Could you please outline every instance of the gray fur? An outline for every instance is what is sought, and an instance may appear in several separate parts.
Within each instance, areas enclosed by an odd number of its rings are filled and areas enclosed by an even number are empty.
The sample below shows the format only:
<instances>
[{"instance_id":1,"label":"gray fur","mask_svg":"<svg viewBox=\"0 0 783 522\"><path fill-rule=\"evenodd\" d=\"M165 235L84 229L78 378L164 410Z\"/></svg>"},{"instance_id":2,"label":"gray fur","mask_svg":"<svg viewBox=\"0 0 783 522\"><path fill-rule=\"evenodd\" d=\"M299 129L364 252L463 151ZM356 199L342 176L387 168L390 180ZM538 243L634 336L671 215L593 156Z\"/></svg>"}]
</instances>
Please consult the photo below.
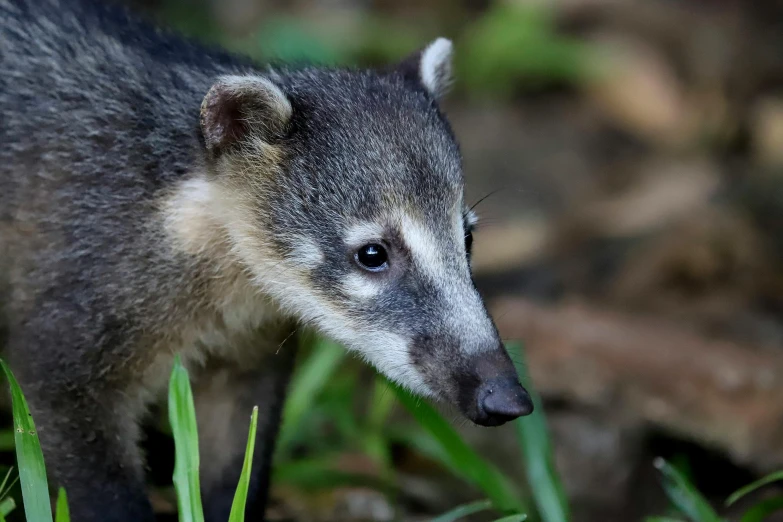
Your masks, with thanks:
<instances>
[{"instance_id":1,"label":"gray fur","mask_svg":"<svg viewBox=\"0 0 783 522\"><path fill-rule=\"evenodd\" d=\"M492 423L475 403L478 386L503 375L515 382L512 367L471 280L463 237L473 222L463 223L462 176L458 146L435 100L447 80L447 55L438 54L425 88L417 55L388 72L307 68L258 70L240 59L191 44L130 18L116 8L62 0L0 0L0 298L11 360L35 415L53 483L67 487L75 521L151 521L152 513L144 492L143 462L138 449L138 421L164 388L175 352L193 369L200 415L244 426L251 404L262 406L252 513L263 512L268 465L293 350L296 324L310 324L360 353L401 384L452 402L476 422ZM211 520L225 520L242 441L206 427L203 451L215 467L205 477L205 498ZM390 269L382 274L364 274L354 262L350 231L374 226L390 253ZM232 402L248 409L244 414L218 407ZM412 240L424 237L424 251L411 250ZM227 447L211 455L208 440Z\"/></svg>"}]
</instances>

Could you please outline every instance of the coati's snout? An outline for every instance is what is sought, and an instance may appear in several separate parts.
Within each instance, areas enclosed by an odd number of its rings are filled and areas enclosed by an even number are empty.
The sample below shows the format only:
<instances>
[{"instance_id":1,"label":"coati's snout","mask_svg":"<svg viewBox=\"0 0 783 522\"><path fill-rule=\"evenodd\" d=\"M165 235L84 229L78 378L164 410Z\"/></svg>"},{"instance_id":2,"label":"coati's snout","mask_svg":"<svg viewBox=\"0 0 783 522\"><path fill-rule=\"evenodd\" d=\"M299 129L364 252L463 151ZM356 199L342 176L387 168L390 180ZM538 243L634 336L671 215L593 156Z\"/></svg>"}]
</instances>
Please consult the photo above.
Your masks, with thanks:
<instances>
[{"instance_id":1,"label":"coati's snout","mask_svg":"<svg viewBox=\"0 0 783 522\"><path fill-rule=\"evenodd\" d=\"M496 426L525 415L529 415L533 410L533 403L528 393L519 382L513 365L501 345L488 353L474 357L465 370L465 376L456 379L460 388L457 404L464 415L477 424L484 426Z\"/></svg>"},{"instance_id":2,"label":"coati's snout","mask_svg":"<svg viewBox=\"0 0 783 522\"><path fill-rule=\"evenodd\" d=\"M472 419L475 423L485 426L496 426L525 415L529 415L533 410L533 405L528 393L519 383L515 377L502 377L484 382L478 389L476 394L477 416Z\"/></svg>"},{"instance_id":3,"label":"coati's snout","mask_svg":"<svg viewBox=\"0 0 783 522\"><path fill-rule=\"evenodd\" d=\"M430 389L444 400L455 405L466 418L479 425L486 426L497 426L516 418L530 414L533 410L533 403L528 393L519 382L511 359L498 339L493 340L482 346L466 350L465 344L460 345L451 335L440 341L428 337L422 342L415 343L414 353L418 354L414 359L415 363L420 369Z\"/></svg>"}]
</instances>

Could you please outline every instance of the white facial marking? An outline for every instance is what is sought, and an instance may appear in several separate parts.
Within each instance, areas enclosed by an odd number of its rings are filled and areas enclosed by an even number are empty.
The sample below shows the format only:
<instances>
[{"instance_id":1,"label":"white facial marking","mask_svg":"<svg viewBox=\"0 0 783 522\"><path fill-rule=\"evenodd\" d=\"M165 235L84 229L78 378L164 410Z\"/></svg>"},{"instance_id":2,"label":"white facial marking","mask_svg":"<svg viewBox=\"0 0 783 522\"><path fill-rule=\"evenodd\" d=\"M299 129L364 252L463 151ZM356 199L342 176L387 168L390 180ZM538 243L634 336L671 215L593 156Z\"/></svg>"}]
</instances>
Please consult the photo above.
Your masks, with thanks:
<instances>
[{"instance_id":1,"label":"white facial marking","mask_svg":"<svg viewBox=\"0 0 783 522\"><path fill-rule=\"evenodd\" d=\"M434 235L419 221L407 215L403 215L400 219L400 230L404 240L414 259L414 263L418 269L427 275L434 281L441 280L446 277L446 268L438 247L438 243Z\"/></svg>"},{"instance_id":2,"label":"white facial marking","mask_svg":"<svg viewBox=\"0 0 783 522\"><path fill-rule=\"evenodd\" d=\"M449 265L444 257L437 238L419 221L409 216L401 216L400 227L405 242L412 255L416 270L428 277L441 293L443 301L443 312L452 331L459 338L465 340L473 340L474 344L466 343L460 346L465 353L476 353L481 351L494 349L493 341L495 337L493 325L485 310L483 302L473 285L467 272L456 272ZM453 232L458 241L464 241L464 227L460 213ZM464 266L467 267L467 258Z\"/></svg>"},{"instance_id":3,"label":"white facial marking","mask_svg":"<svg viewBox=\"0 0 783 522\"><path fill-rule=\"evenodd\" d=\"M382 284L358 273L351 273L346 276L341 285L344 292L350 296L362 300L366 300L377 296L382 290Z\"/></svg>"},{"instance_id":4,"label":"white facial marking","mask_svg":"<svg viewBox=\"0 0 783 522\"><path fill-rule=\"evenodd\" d=\"M384 231L384 227L376 223L359 223L349 227L345 232L344 236L344 240L346 244L353 246L357 248L369 242L378 240L383 237Z\"/></svg>"},{"instance_id":5,"label":"white facial marking","mask_svg":"<svg viewBox=\"0 0 783 522\"><path fill-rule=\"evenodd\" d=\"M289 242L295 246L288 258L295 263L307 267L312 267L321 264L326 260L323 252L319 245L313 240L305 236L298 236Z\"/></svg>"},{"instance_id":6,"label":"white facial marking","mask_svg":"<svg viewBox=\"0 0 783 522\"><path fill-rule=\"evenodd\" d=\"M411 359L407 344L404 338L396 334L378 331L363 335L364 341L364 348L360 353L383 374L393 381L409 389L416 394L423 396L432 396L433 392L422 378Z\"/></svg>"},{"instance_id":7,"label":"white facial marking","mask_svg":"<svg viewBox=\"0 0 783 522\"><path fill-rule=\"evenodd\" d=\"M411 360L407 342L404 338L391 332L375 330L368 330L367 326L356 325L352 318L345 315L317 295L309 294L300 287L299 291L287 293L287 297L281 296L283 306L297 312L307 324L317 326L320 332L341 343L351 351L355 352L391 380L422 396L430 396L434 394L427 385Z\"/></svg>"}]
</instances>

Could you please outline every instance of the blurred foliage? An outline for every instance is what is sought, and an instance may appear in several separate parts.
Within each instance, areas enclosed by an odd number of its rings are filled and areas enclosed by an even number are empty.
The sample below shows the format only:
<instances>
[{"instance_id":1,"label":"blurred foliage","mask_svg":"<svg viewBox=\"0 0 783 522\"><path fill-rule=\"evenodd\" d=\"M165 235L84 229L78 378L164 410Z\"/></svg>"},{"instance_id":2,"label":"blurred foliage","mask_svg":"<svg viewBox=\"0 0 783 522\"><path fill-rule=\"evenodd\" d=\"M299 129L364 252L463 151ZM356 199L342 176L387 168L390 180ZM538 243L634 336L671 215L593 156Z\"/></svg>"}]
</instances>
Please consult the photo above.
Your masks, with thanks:
<instances>
[{"instance_id":1,"label":"blurred foliage","mask_svg":"<svg viewBox=\"0 0 783 522\"><path fill-rule=\"evenodd\" d=\"M678 515L683 515L688 522L727 522L727 519L720 517L710 504L681 470L662 459L657 459L655 465L661 473L664 490L671 501ZM741 522L763 522L770 515L783 509L783 496L776 496L762 499L748 507L741 516ZM783 480L783 471L778 471L770 474L742 488L731 495L726 501L727 506L731 505L747 495L772 482ZM680 517L648 517L645 522L684 522Z\"/></svg>"},{"instance_id":2,"label":"blurred foliage","mask_svg":"<svg viewBox=\"0 0 783 522\"><path fill-rule=\"evenodd\" d=\"M540 87L555 83L572 84L585 80L592 71L591 53L585 43L558 35L555 29L552 13L544 4L518 5L497 3L468 28L460 43L459 52L456 56L457 76L469 92L507 98L523 86Z\"/></svg>"},{"instance_id":3,"label":"blurred foliage","mask_svg":"<svg viewBox=\"0 0 783 522\"><path fill-rule=\"evenodd\" d=\"M340 397L348 391L354 396L360 395L356 379L350 380L347 389L335 375L351 365L338 365L345 355L340 346L307 336L306 358L299 366L293 381L295 389L285 413L293 415L283 429L299 431L302 426L310 426L309 437L298 440L289 433L277 454L275 481L318 489L330 489L351 484L377 488L394 500L397 494L395 473L387 452L392 441L403 442L411 449L427 455L457 476L473 484L487 499L459 506L435 518L433 522L452 521L490 509L503 514L496 522L521 522L530 516L543 522L566 522L571 519L558 474L552 463L551 447L540 400L534 395L537 411L530 417L512 421L517 425L534 504L528 504L526 494L489 461L480 456L432 406L379 376L375 378L373 398L366 410L352 408L352 400L341 400L342 415L324 417L321 413L334 410L331 388L336 388ZM181 522L203 520L200 498L198 441L193 400L188 373L176 358L169 387L169 415L177 454L174 476ZM31 521L53 520L43 456L33 422L22 391L9 369L0 360L11 387L18 459L26 518ZM683 473L663 459L657 459L656 464L662 475L664 489L678 512L692 522L725 522ZM258 418L255 407L251 417L248 444L229 522L242 522ZM383 470L379 477L345 472L335 466L340 453L363 447ZM783 508L783 498L774 497L760 500L745 512L741 522L760 522L770 514ZM416 422L398 430L391 429L389 414L396 399L405 407ZM766 485L783 478L783 472L776 472L739 490L726 501L730 504ZM56 503L56 522L68 522L69 516L65 492L61 488ZM522 352L517 345L510 348L522 381L527 383ZM0 522L16 507L13 498L5 498L0 504ZM335 428L339 434L330 444L320 445L317 434ZM646 522L678 522L680 518L650 517ZM7 495L10 472L0 487L1 495ZM306 393L311 401L306 408L300 401ZM332 426L330 420L341 417L345 422ZM395 400L388 398L385 389L392 390ZM372 409L376 400L380 400L380 409Z\"/></svg>"},{"instance_id":4,"label":"blurred foliage","mask_svg":"<svg viewBox=\"0 0 783 522\"><path fill-rule=\"evenodd\" d=\"M570 518L570 509L565 493L553 460L553 452L543 412L543 404L534 389L523 362L524 358L521 346L517 344L509 344L507 347L516 367L521 383L529 390L535 406L535 412L528 418L515 421L519 442L525 461L525 467L528 483L534 486L532 492L538 510L542 515L542 519L548 522L567 522Z\"/></svg>"},{"instance_id":5,"label":"blurred foliage","mask_svg":"<svg viewBox=\"0 0 783 522\"><path fill-rule=\"evenodd\" d=\"M473 485L487 500L462 506L443 516L447 520L459 513L468 513L494 508L497 512L509 515L535 512L522 488L469 445L452 425L428 402L376 375L370 384L371 394L361 392L369 387L342 348L326 340L306 341L302 348L305 353L292 381L291 397L286 407L276 459L274 482L312 489L362 484L385 492L393 502L399 490L391 457L391 447L396 444L427 457L455 476ZM533 496L541 513L536 519L548 522L561 522L567 519L568 510L557 475L551 466L552 458L540 402L532 417L514 421L521 427L520 440L531 456L524 463L531 468L529 475L536 478L538 491ZM366 476L339 470L339 456L363 451L375 464L378 469ZM391 422L395 404L401 404L415 420L415 424ZM357 405L356 397L369 397L368 401ZM518 347L514 356L519 360L522 356ZM552 508L551 501L561 503L558 508Z\"/></svg>"},{"instance_id":6,"label":"blurred foliage","mask_svg":"<svg viewBox=\"0 0 783 522\"><path fill-rule=\"evenodd\" d=\"M528 507L522 495L514 487L510 480L505 476L490 462L484 459L465 442L454 427L440 415L432 406L395 385L394 389L398 399L412 415L420 427L424 429L424 434L419 433L412 436L405 432L401 434L411 446L433 458L457 475L478 487L491 500L494 507L503 512L527 511ZM422 436L426 437L423 441Z\"/></svg>"},{"instance_id":7,"label":"blurred foliage","mask_svg":"<svg viewBox=\"0 0 783 522\"><path fill-rule=\"evenodd\" d=\"M678 511L687 516L689 520L696 522L724 522L717 514L710 504L680 470L662 459L658 459L655 464L662 474L664 489L667 495Z\"/></svg>"},{"instance_id":8,"label":"blurred foliage","mask_svg":"<svg viewBox=\"0 0 783 522\"><path fill-rule=\"evenodd\" d=\"M585 43L558 33L552 10L546 3L507 3L495 1L478 17L472 17L456 27L457 34L445 34L455 41L456 88L470 95L500 99L511 97L520 90L549 86L579 84L596 73L595 51ZM211 17L206 6L199 9L186 8L176 0L167 0L158 14L183 32L243 54L263 63L350 65L358 63L373 65L393 63L423 46L440 34L433 31L432 22L400 19L364 13L350 26L323 24L295 17L283 10L274 12L247 36L237 37L223 33Z\"/></svg>"},{"instance_id":9,"label":"blurred foliage","mask_svg":"<svg viewBox=\"0 0 783 522\"><path fill-rule=\"evenodd\" d=\"M774 482L783 481L783 471L779 471L771 473L736 491L726 500L726 505L729 506L735 503L744 497L765 486Z\"/></svg>"}]
</instances>

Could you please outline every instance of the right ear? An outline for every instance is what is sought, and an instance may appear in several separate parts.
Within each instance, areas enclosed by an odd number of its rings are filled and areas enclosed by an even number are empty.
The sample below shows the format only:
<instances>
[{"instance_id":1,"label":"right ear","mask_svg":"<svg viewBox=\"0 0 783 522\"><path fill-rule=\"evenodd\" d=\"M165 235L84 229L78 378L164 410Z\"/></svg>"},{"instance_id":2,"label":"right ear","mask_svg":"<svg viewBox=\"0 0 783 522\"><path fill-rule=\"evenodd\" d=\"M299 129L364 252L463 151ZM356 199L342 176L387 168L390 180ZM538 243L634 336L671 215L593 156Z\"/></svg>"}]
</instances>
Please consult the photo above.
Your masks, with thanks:
<instances>
[{"instance_id":1,"label":"right ear","mask_svg":"<svg viewBox=\"0 0 783 522\"><path fill-rule=\"evenodd\" d=\"M268 79L260 76L223 76L210 89L202 101L200 118L201 130L207 151L216 156L251 137L256 137L266 142L271 142L282 137L292 114L292 108L289 100L280 88Z\"/></svg>"},{"instance_id":2,"label":"right ear","mask_svg":"<svg viewBox=\"0 0 783 522\"><path fill-rule=\"evenodd\" d=\"M423 87L437 99L443 98L452 81L452 62L453 46L451 41L445 38L438 38L423 49L411 55L396 66L395 70L404 77L413 80Z\"/></svg>"}]
</instances>

